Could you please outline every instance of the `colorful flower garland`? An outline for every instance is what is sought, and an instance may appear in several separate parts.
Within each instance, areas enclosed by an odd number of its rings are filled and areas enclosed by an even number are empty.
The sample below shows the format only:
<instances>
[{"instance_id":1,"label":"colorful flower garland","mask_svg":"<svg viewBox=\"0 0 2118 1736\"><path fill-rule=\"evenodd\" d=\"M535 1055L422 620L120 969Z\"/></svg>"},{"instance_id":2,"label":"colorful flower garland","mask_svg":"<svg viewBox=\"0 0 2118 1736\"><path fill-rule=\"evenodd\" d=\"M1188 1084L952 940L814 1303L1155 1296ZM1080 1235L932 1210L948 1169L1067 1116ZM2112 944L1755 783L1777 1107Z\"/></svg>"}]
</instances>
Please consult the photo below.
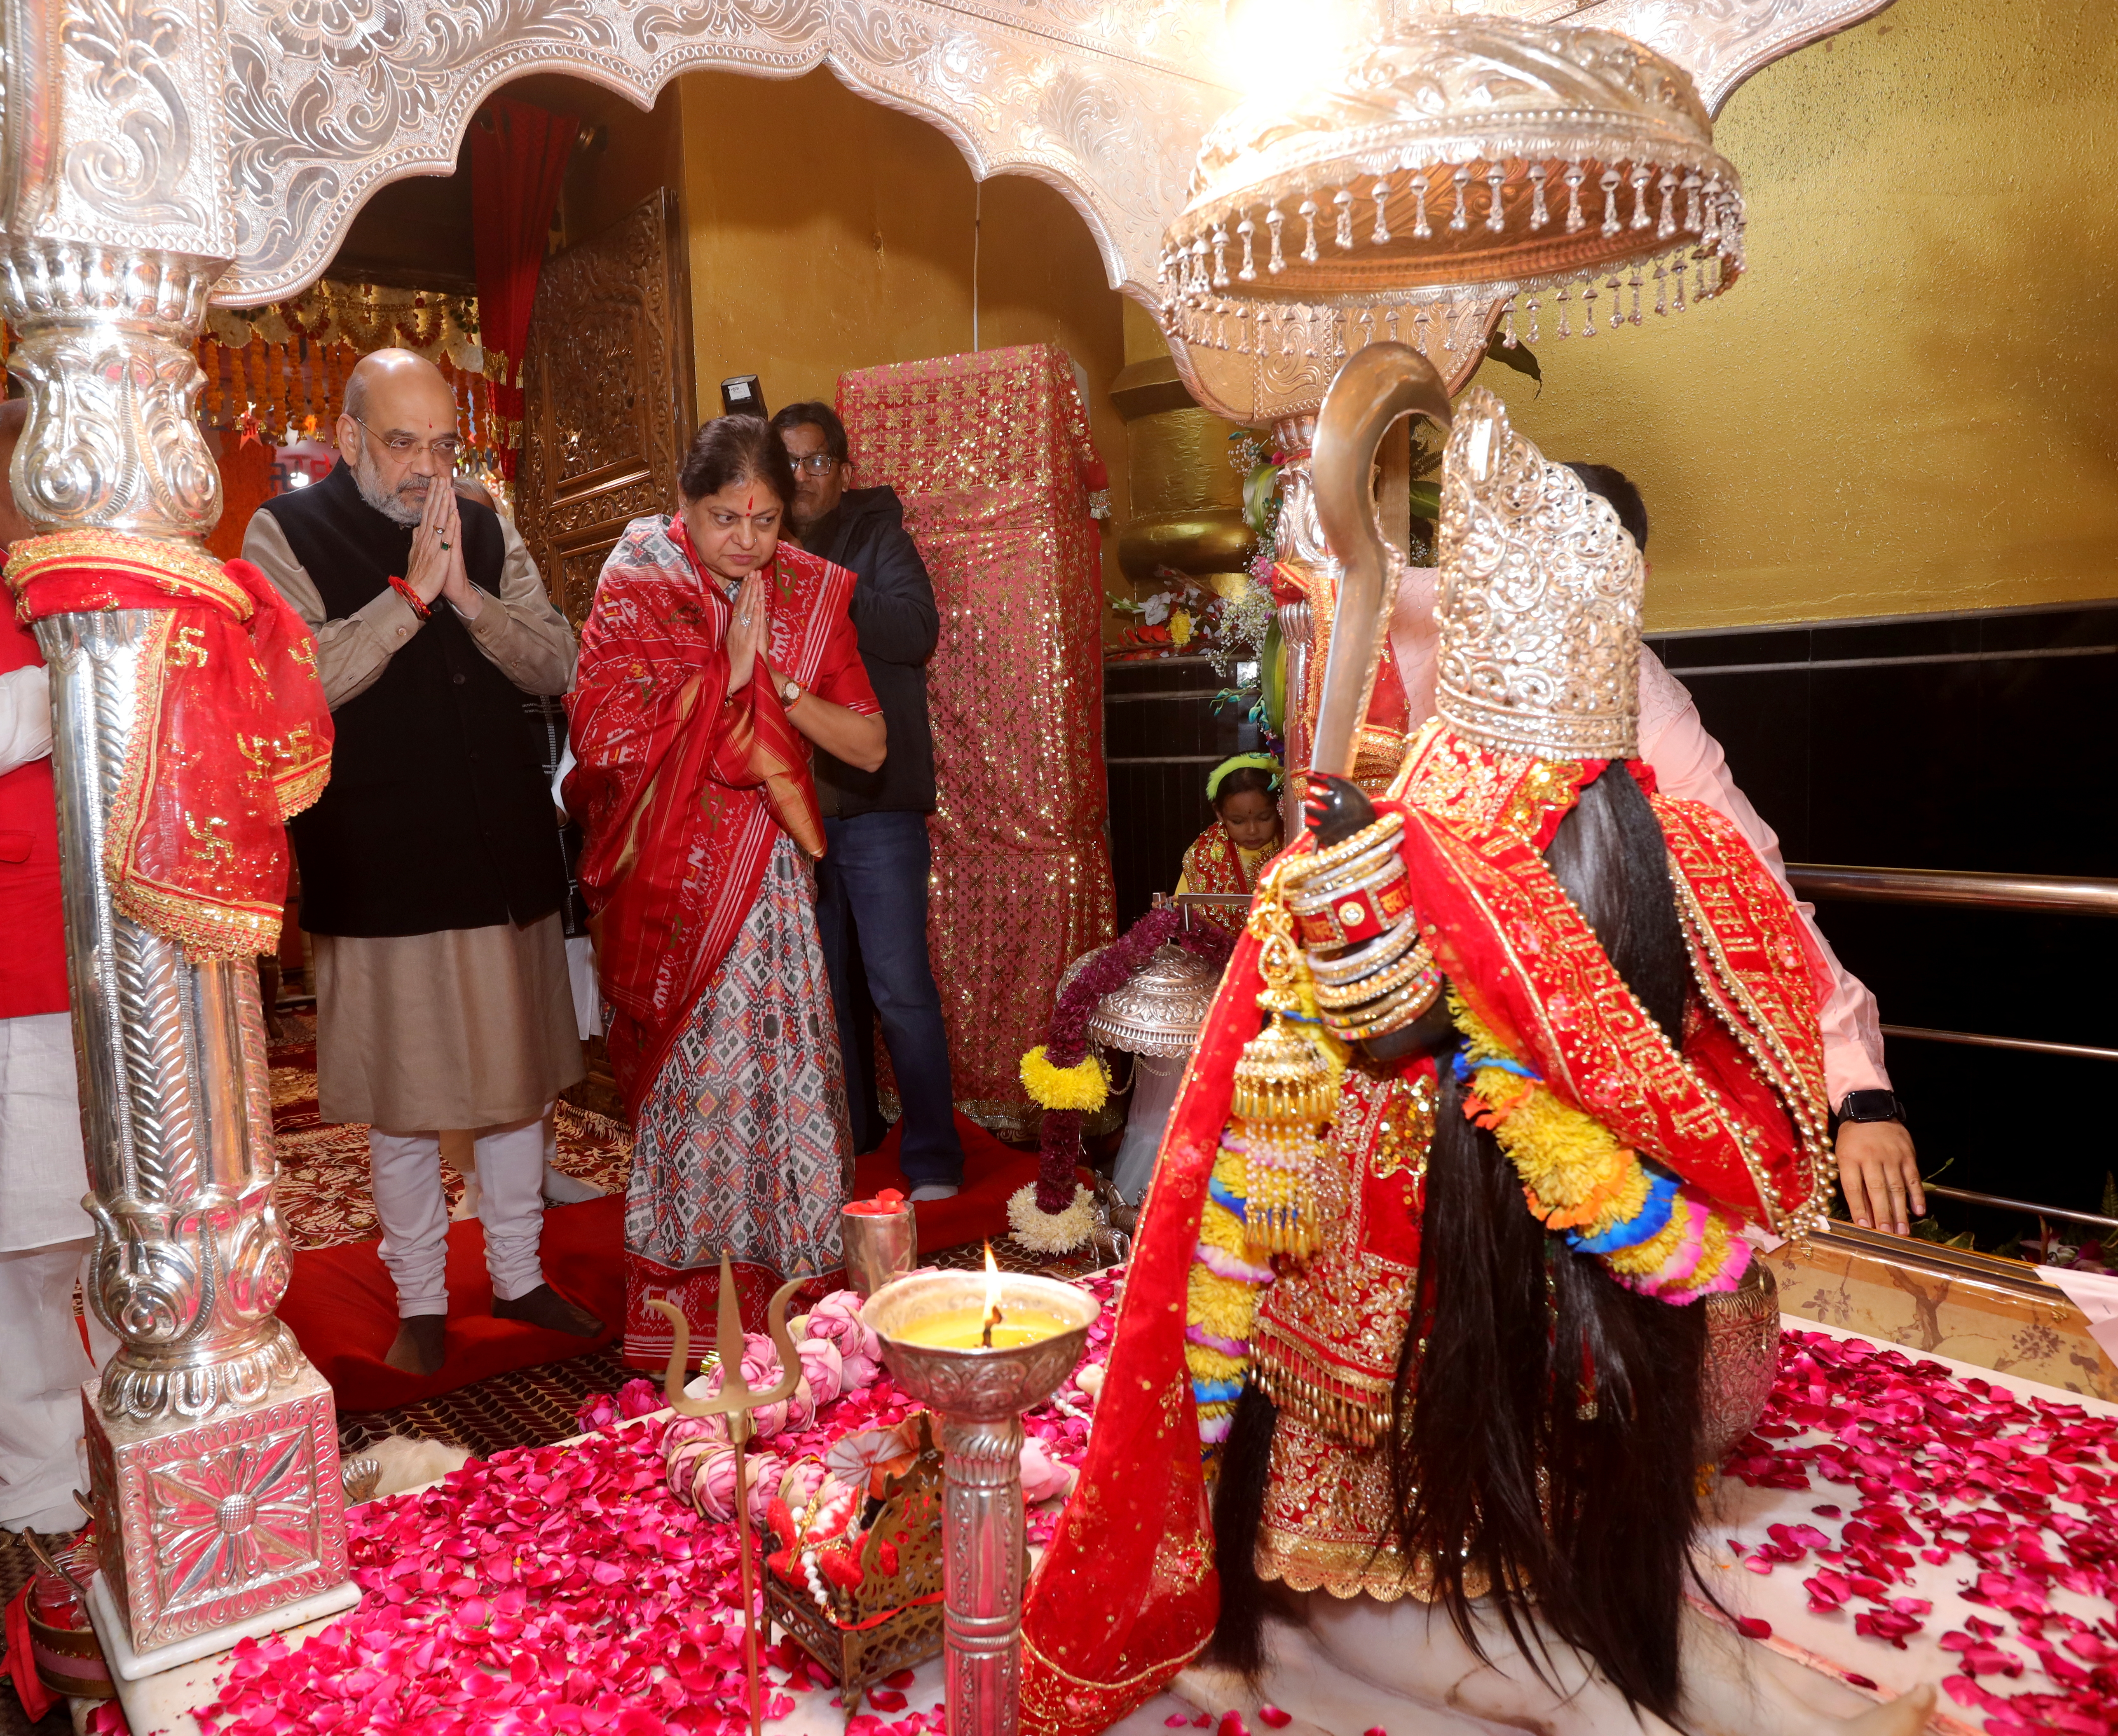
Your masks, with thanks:
<instances>
[{"instance_id":1,"label":"colorful flower garland","mask_svg":"<svg viewBox=\"0 0 2118 1736\"><path fill-rule=\"evenodd\" d=\"M1150 911L1117 940L1092 954L1057 998L1046 1043L1029 1051L1021 1060L1020 1076L1029 1097L1043 1109L1038 1182L1019 1191L1009 1201L1010 1223L1018 1238L1038 1252L1066 1252L1086 1243L1094 1224L1090 1195L1075 1178L1081 1157L1080 1117L1103 1107L1108 1089L1101 1061L1089 1051L1087 1025L1098 1002L1131 979L1158 947L1172 942L1215 963L1224 961L1233 943L1231 936L1208 924L1186 930L1182 910L1172 907Z\"/></svg>"},{"instance_id":2,"label":"colorful flower garland","mask_svg":"<svg viewBox=\"0 0 2118 1736\"><path fill-rule=\"evenodd\" d=\"M1452 988L1449 1000L1454 1021L1467 1039L1455 1062L1466 1116L1491 1132L1523 1180L1529 1210L1547 1228L1564 1233L1570 1247L1601 1259L1618 1280L1637 1291L1677 1305L1736 1287L1748 1266L1752 1247L1741 1234L1741 1222L1699 1190L1646 1165L1590 1115L1566 1104L1545 1086L1539 1075L1511 1055Z\"/></svg>"}]
</instances>

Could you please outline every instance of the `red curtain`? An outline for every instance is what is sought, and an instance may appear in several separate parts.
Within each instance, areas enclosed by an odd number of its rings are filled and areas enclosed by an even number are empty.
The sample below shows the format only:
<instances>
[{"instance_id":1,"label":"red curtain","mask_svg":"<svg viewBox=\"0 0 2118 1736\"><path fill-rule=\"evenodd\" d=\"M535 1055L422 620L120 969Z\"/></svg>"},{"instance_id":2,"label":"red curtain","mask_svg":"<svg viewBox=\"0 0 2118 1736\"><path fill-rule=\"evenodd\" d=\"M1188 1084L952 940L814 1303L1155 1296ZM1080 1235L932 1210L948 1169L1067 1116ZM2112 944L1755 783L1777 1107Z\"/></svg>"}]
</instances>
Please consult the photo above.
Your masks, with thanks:
<instances>
[{"instance_id":1,"label":"red curtain","mask_svg":"<svg viewBox=\"0 0 2118 1736\"><path fill-rule=\"evenodd\" d=\"M928 824L933 849L929 947L944 1005L957 1101L988 1125L1024 1127L1035 1117L1019 1080L1020 1054L1044 1039L1060 973L1070 961L1112 937L1113 907L1101 745L1103 589L1099 533L1089 514L1089 484L1103 479L1070 360L1058 347L1041 344L880 368L842 375L838 396L862 483L893 484L934 583L941 634L928 674L940 808Z\"/></svg>"},{"instance_id":2,"label":"red curtain","mask_svg":"<svg viewBox=\"0 0 2118 1736\"><path fill-rule=\"evenodd\" d=\"M520 370L552 216L566 164L578 132L579 119L500 98L485 104L472 128L474 238L479 302L480 340L486 359L497 443L506 476L514 477L520 451L523 407Z\"/></svg>"}]
</instances>

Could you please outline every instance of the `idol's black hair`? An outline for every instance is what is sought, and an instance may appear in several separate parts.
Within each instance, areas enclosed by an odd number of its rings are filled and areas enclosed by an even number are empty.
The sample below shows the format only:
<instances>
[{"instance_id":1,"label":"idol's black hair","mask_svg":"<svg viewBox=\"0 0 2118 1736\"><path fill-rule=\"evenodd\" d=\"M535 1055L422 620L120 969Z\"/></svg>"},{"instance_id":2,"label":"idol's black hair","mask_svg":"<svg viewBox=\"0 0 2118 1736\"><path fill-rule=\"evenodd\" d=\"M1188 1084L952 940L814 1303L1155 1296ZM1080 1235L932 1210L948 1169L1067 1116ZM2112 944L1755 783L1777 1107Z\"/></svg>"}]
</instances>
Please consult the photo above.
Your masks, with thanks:
<instances>
[{"instance_id":1,"label":"idol's black hair","mask_svg":"<svg viewBox=\"0 0 2118 1736\"><path fill-rule=\"evenodd\" d=\"M760 417L745 414L727 414L704 422L693 437L679 471L679 489L686 500L695 501L709 497L734 483L753 479L770 489L791 516L795 498L795 482L792 464L779 429Z\"/></svg>"},{"instance_id":2,"label":"idol's black hair","mask_svg":"<svg viewBox=\"0 0 2118 1736\"><path fill-rule=\"evenodd\" d=\"M1575 1252L1525 1211L1521 1179L1493 1137L1464 1115L1453 1035L1436 1056L1441 1090L1426 1178L1421 1261L1385 1437L1398 1546L1432 1572L1431 1595L1473 1650L1482 1655L1474 1603L1499 1619L1534 1669L1547 1673L1547 1635L1585 1654L1633 1706L1680 1722L1679 1629L1696 1515L1695 1446L1699 1436L1704 1313L1628 1291L1594 1257ZM1673 1043L1680 1035L1690 971L1659 827L1645 796L1622 764L1614 762L1583 792L1546 852L1552 868L1637 998ZM1274 1412L1260 1394L1245 1392L1224 1451L1214 1512L1223 1610L1209 1657L1252 1674L1264 1664L1263 1625L1277 1598L1255 1573L1256 1517L1265 1498Z\"/></svg>"},{"instance_id":3,"label":"idol's black hair","mask_svg":"<svg viewBox=\"0 0 2118 1736\"><path fill-rule=\"evenodd\" d=\"M1644 553L1649 539L1649 520L1639 487L1619 469L1607 465L1570 461L1565 466L1582 481L1588 491L1609 502L1637 549Z\"/></svg>"}]
</instances>

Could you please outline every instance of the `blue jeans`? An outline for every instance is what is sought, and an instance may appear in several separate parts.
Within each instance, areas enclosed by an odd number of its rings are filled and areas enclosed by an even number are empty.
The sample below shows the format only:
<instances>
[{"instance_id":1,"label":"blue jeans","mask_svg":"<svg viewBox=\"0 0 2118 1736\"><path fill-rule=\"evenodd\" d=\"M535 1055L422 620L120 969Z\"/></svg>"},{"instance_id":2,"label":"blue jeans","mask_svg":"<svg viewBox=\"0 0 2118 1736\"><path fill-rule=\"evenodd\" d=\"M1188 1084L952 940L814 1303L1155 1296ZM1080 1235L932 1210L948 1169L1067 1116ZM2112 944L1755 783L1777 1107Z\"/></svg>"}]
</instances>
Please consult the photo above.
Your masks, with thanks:
<instances>
[{"instance_id":1,"label":"blue jeans","mask_svg":"<svg viewBox=\"0 0 2118 1736\"><path fill-rule=\"evenodd\" d=\"M927 951L927 886L931 854L925 815L907 811L825 818L826 852L817 868L817 919L836 1014L855 1150L862 1153L880 1144L886 1129L877 1103L872 1036L879 1022L902 1102L900 1167L910 1183L961 1183L964 1155L954 1124L951 1077L940 999Z\"/></svg>"}]
</instances>

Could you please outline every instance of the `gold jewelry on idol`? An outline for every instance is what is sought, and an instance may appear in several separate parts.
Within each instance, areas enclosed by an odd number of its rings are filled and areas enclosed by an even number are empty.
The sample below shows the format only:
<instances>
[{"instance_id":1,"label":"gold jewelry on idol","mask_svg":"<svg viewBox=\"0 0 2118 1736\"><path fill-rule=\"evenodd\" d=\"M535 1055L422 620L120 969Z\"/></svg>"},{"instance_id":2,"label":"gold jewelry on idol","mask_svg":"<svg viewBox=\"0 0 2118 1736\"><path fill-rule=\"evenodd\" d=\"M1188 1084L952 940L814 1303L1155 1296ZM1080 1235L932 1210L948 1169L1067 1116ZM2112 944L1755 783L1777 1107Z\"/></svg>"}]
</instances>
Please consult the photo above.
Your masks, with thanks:
<instances>
[{"instance_id":1,"label":"gold jewelry on idol","mask_svg":"<svg viewBox=\"0 0 2118 1736\"><path fill-rule=\"evenodd\" d=\"M1275 871L1260 887L1249 919L1250 932L1263 943L1259 965L1267 986L1257 998L1258 1008L1269 1015L1266 1027L1246 1044L1234 1070L1232 1117L1246 1158L1246 1238L1254 1253L1306 1256L1321 1246L1316 1209L1316 1170L1322 1152L1319 1133L1334 1113L1338 1094L1337 1074L1308 1029L1299 988L1305 967L1284 901L1282 873Z\"/></svg>"},{"instance_id":2,"label":"gold jewelry on idol","mask_svg":"<svg viewBox=\"0 0 2118 1736\"><path fill-rule=\"evenodd\" d=\"M1404 826L1401 814L1387 813L1349 837L1319 852L1305 862L1291 863L1288 889L1292 895L1298 887L1305 894L1317 878L1334 875L1367 852L1388 845L1394 847Z\"/></svg>"},{"instance_id":3,"label":"gold jewelry on idol","mask_svg":"<svg viewBox=\"0 0 2118 1736\"><path fill-rule=\"evenodd\" d=\"M1425 1014L1440 997L1443 980L1441 972L1430 967L1429 971L1391 992L1379 1006L1362 1009L1366 1016L1355 1023L1326 1018L1326 1027L1343 1042L1356 1043L1388 1035L1404 1028Z\"/></svg>"},{"instance_id":4,"label":"gold jewelry on idol","mask_svg":"<svg viewBox=\"0 0 2118 1736\"><path fill-rule=\"evenodd\" d=\"M1340 989L1359 982L1403 958L1417 942L1420 929L1415 918L1408 917L1374 940L1364 951L1326 958L1320 950L1308 957L1309 970L1318 985L1319 999L1324 999L1325 986Z\"/></svg>"},{"instance_id":5,"label":"gold jewelry on idol","mask_svg":"<svg viewBox=\"0 0 2118 1736\"><path fill-rule=\"evenodd\" d=\"M1399 814L1386 814L1305 863L1297 864L1290 875L1287 903L1311 943L1305 956L1322 1023L1333 1038L1351 1043L1391 1034L1423 1016L1440 994L1441 978L1421 938L1417 914L1409 907L1405 868L1399 850L1404 822ZM1382 932L1348 948L1354 924L1380 917L1395 917Z\"/></svg>"},{"instance_id":6,"label":"gold jewelry on idol","mask_svg":"<svg viewBox=\"0 0 2118 1736\"><path fill-rule=\"evenodd\" d=\"M1329 1025L1330 1013L1352 1013L1358 1016L1364 1007L1392 990L1398 989L1434 969L1431 951L1423 945L1417 945L1395 962L1349 983L1328 985L1320 980L1315 991L1319 1007L1325 1013ZM1356 956L1365 961L1367 953Z\"/></svg>"}]
</instances>

